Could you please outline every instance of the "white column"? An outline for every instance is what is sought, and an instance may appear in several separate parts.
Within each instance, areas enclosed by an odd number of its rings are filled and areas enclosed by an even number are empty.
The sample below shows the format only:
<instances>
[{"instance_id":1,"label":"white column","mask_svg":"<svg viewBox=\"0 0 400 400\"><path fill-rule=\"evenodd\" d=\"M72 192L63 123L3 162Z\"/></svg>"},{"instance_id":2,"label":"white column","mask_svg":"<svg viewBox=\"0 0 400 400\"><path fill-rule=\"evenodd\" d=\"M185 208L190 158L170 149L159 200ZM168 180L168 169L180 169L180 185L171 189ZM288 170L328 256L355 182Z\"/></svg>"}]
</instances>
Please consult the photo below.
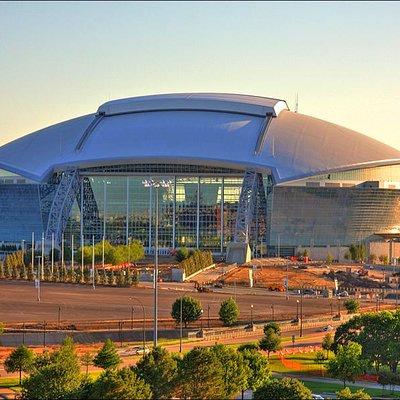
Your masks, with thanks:
<instances>
[{"instance_id":1,"label":"white column","mask_svg":"<svg viewBox=\"0 0 400 400\"><path fill-rule=\"evenodd\" d=\"M152 246L152 190L153 190L152 186L150 186L149 191L149 236L148 234L149 241L148 239L149 244L148 248L150 253L150 250Z\"/></svg>"},{"instance_id":2,"label":"white column","mask_svg":"<svg viewBox=\"0 0 400 400\"><path fill-rule=\"evenodd\" d=\"M129 176L127 176L126 181L126 243L128 246L129 242Z\"/></svg>"},{"instance_id":3,"label":"white column","mask_svg":"<svg viewBox=\"0 0 400 400\"><path fill-rule=\"evenodd\" d=\"M197 250L199 247L200 237L200 177L198 177L197 188L197 207L196 226L196 246Z\"/></svg>"},{"instance_id":4,"label":"white column","mask_svg":"<svg viewBox=\"0 0 400 400\"><path fill-rule=\"evenodd\" d=\"M224 239L224 177L222 177L221 199L221 209L220 222L221 226L220 239L221 243L220 244L220 249L221 253L223 253Z\"/></svg>"},{"instance_id":5,"label":"white column","mask_svg":"<svg viewBox=\"0 0 400 400\"><path fill-rule=\"evenodd\" d=\"M81 209L80 222L80 230L81 238L83 235L83 228L84 226L83 224L84 220L83 222L84 209L83 211L84 203L84 188L83 179L82 177L81 184L81 204L80 211Z\"/></svg>"},{"instance_id":6,"label":"white column","mask_svg":"<svg viewBox=\"0 0 400 400\"><path fill-rule=\"evenodd\" d=\"M71 238L71 268L73 271L74 267L74 236L72 233Z\"/></svg>"},{"instance_id":7,"label":"white column","mask_svg":"<svg viewBox=\"0 0 400 400\"><path fill-rule=\"evenodd\" d=\"M44 277L44 231L42 234L41 252L42 257L41 260L41 278L43 281Z\"/></svg>"},{"instance_id":8,"label":"white column","mask_svg":"<svg viewBox=\"0 0 400 400\"><path fill-rule=\"evenodd\" d=\"M31 260L32 268L34 271L34 249L35 245L34 232L32 232L31 249Z\"/></svg>"},{"instance_id":9,"label":"white column","mask_svg":"<svg viewBox=\"0 0 400 400\"><path fill-rule=\"evenodd\" d=\"M175 224L176 218L176 176L174 176L174 184L173 189L174 193L173 194L173 211L172 230L172 248L175 249L175 244L176 228Z\"/></svg>"},{"instance_id":10,"label":"white column","mask_svg":"<svg viewBox=\"0 0 400 400\"><path fill-rule=\"evenodd\" d=\"M51 246L51 273L53 276L54 270L54 244L55 246L54 239L54 233L52 233L52 237L51 241L52 239Z\"/></svg>"}]
</instances>

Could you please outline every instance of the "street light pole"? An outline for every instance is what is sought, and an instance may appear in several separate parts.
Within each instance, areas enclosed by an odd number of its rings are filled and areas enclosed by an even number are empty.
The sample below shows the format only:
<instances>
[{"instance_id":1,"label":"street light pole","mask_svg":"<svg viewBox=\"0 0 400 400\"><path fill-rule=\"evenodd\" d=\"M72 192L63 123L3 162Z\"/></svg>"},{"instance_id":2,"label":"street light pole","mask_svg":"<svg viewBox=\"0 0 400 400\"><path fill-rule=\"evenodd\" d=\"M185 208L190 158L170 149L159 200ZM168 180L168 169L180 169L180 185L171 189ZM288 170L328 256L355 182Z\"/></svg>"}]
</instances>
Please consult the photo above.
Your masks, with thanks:
<instances>
[{"instance_id":1,"label":"street light pole","mask_svg":"<svg viewBox=\"0 0 400 400\"><path fill-rule=\"evenodd\" d=\"M143 304L137 297L131 296L130 299L137 301L140 305L142 309L143 317L143 326L142 330L143 338L143 353L145 356L146 340L145 330L146 324L146 319L145 308Z\"/></svg>"},{"instance_id":2,"label":"street light pole","mask_svg":"<svg viewBox=\"0 0 400 400\"><path fill-rule=\"evenodd\" d=\"M296 319L298 322L299 318L299 301L297 298L296 303Z\"/></svg>"},{"instance_id":3,"label":"street light pole","mask_svg":"<svg viewBox=\"0 0 400 400\"><path fill-rule=\"evenodd\" d=\"M92 286L94 290L95 288L95 243L94 245L95 238L93 234L92 239Z\"/></svg>"},{"instance_id":4,"label":"street light pole","mask_svg":"<svg viewBox=\"0 0 400 400\"><path fill-rule=\"evenodd\" d=\"M300 337L304 336L303 335L303 288L301 289L300 298Z\"/></svg>"},{"instance_id":5,"label":"street light pole","mask_svg":"<svg viewBox=\"0 0 400 400\"><path fill-rule=\"evenodd\" d=\"M154 279L154 307L153 311L154 317L154 326L153 341L154 347L157 347L158 341L158 251L158 231L159 209L159 187L167 188L171 185L171 181L160 180L156 181L151 179L149 180L145 180L142 182L145 187L154 188L156 189L156 208L155 231L155 244L154 248L155 254ZM151 243L148 244L151 246Z\"/></svg>"},{"instance_id":6,"label":"street light pole","mask_svg":"<svg viewBox=\"0 0 400 400\"><path fill-rule=\"evenodd\" d=\"M251 306L251 327L253 327L253 304L251 304L250 308Z\"/></svg>"}]
</instances>

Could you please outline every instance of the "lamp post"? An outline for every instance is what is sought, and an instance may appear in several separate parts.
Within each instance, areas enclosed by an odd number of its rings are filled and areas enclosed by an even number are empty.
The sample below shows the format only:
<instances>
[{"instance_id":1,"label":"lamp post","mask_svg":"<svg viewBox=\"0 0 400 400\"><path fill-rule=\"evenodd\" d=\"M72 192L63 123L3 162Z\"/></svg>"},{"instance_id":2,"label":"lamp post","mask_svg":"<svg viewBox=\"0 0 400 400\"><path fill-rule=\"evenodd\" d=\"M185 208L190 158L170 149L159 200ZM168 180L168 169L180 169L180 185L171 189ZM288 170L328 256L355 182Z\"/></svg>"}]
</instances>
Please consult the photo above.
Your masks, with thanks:
<instances>
[{"instance_id":1,"label":"lamp post","mask_svg":"<svg viewBox=\"0 0 400 400\"><path fill-rule=\"evenodd\" d=\"M250 307L251 315L251 327L253 327L253 305L252 303Z\"/></svg>"},{"instance_id":2,"label":"lamp post","mask_svg":"<svg viewBox=\"0 0 400 400\"><path fill-rule=\"evenodd\" d=\"M155 240L154 251L155 255L154 278L154 307L153 311L154 315L154 330L153 337L154 347L157 347L158 339L158 230L159 208L159 187L167 188L171 186L171 181L159 180L155 180L151 179L149 180L145 180L142 182L145 187L152 188L156 188L156 209L155 232ZM151 246L151 243L148 244Z\"/></svg>"},{"instance_id":3,"label":"lamp post","mask_svg":"<svg viewBox=\"0 0 400 400\"><path fill-rule=\"evenodd\" d=\"M275 319L274 309L274 305L271 305L271 318L273 322Z\"/></svg>"},{"instance_id":4,"label":"lamp post","mask_svg":"<svg viewBox=\"0 0 400 400\"><path fill-rule=\"evenodd\" d=\"M298 322L299 318L299 301L297 298L296 303L296 319Z\"/></svg>"},{"instance_id":5,"label":"lamp post","mask_svg":"<svg viewBox=\"0 0 400 400\"><path fill-rule=\"evenodd\" d=\"M341 303L341 299L339 295L338 298L338 316L340 321L341 317L341 308L340 310Z\"/></svg>"},{"instance_id":6,"label":"lamp post","mask_svg":"<svg viewBox=\"0 0 400 400\"><path fill-rule=\"evenodd\" d=\"M92 237L92 286L94 290L95 288L95 242L94 244L95 240L94 234Z\"/></svg>"},{"instance_id":7,"label":"lamp post","mask_svg":"<svg viewBox=\"0 0 400 400\"><path fill-rule=\"evenodd\" d=\"M146 326L146 319L145 308L143 304L137 297L132 296L128 298L131 300L134 300L138 302L142 309L143 317L142 337L143 343L143 353L145 356L146 340L145 328Z\"/></svg>"},{"instance_id":8,"label":"lamp post","mask_svg":"<svg viewBox=\"0 0 400 400\"><path fill-rule=\"evenodd\" d=\"M209 303L207 308L208 310L208 328L210 328L210 306Z\"/></svg>"}]
</instances>

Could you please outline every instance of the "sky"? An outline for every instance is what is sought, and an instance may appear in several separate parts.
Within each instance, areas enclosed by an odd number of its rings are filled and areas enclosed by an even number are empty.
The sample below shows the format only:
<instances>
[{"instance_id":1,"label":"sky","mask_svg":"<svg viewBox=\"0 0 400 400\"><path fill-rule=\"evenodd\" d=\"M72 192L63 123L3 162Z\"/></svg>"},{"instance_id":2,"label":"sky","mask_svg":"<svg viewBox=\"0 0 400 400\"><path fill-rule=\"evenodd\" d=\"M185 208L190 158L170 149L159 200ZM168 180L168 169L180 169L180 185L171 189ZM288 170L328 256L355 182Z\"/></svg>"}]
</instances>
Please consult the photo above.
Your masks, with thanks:
<instances>
[{"instance_id":1,"label":"sky","mask_svg":"<svg viewBox=\"0 0 400 400\"><path fill-rule=\"evenodd\" d=\"M111 99L158 93L189 92L233 92L285 99L292 110L295 105L296 92L299 98L299 112L320 118L355 130L400 149L399 109L400 105L400 2L382 2L159 2L0 2L0 145L46 126L81 115L95 112L100 104Z\"/></svg>"}]
</instances>

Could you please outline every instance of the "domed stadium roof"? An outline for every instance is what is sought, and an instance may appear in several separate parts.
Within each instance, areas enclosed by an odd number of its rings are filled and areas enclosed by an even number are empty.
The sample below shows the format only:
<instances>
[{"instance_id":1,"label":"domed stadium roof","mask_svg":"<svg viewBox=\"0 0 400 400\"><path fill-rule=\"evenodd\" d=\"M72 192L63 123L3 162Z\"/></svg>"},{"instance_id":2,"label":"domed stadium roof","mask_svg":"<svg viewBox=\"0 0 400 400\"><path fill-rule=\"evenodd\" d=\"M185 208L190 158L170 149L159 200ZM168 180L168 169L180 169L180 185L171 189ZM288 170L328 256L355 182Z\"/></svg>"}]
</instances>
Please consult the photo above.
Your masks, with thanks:
<instances>
[{"instance_id":1,"label":"domed stadium roof","mask_svg":"<svg viewBox=\"0 0 400 400\"><path fill-rule=\"evenodd\" d=\"M207 94L173 94L138 97L112 101L102 104L96 113L83 116L48 127L20 138L0 147L0 168L22 175L37 181L44 181L54 172L70 167L89 167L133 163L164 163L206 165L241 169L254 168L260 171L272 172L276 181L281 182L319 174L324 172L395 163L400 163L400 152L378 141L356 132L322 120L289 111L285 101L254 96L230 94Z\"/></svg>"}]
</instances>

